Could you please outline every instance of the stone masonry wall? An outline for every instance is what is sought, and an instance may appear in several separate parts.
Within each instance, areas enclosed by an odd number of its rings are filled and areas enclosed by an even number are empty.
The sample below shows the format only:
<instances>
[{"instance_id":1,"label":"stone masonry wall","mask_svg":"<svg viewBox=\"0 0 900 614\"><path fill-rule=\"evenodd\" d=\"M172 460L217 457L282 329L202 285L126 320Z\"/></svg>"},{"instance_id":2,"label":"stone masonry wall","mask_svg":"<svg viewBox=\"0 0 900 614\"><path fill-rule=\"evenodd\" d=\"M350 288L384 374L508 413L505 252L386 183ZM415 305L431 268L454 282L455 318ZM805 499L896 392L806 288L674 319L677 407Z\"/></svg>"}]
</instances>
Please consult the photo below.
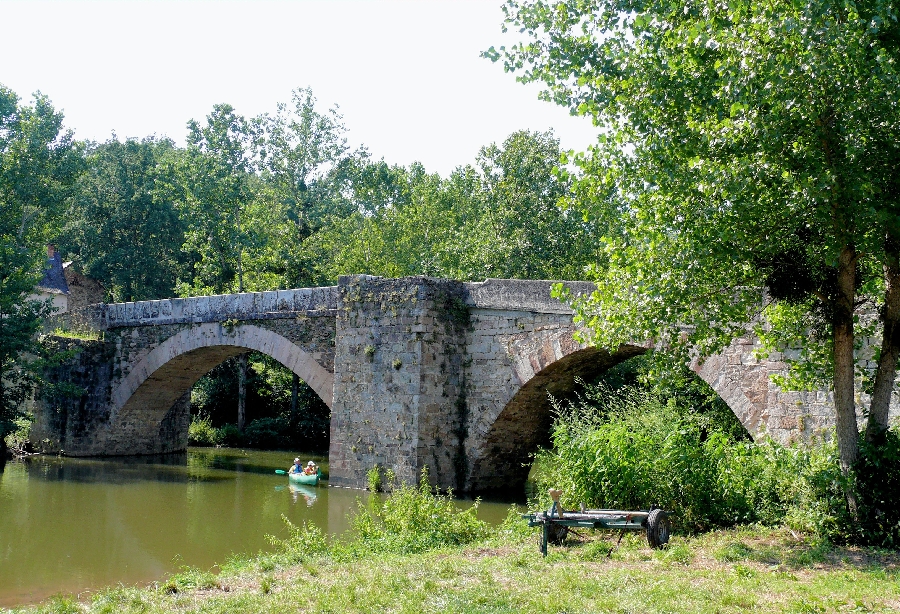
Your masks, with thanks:
<instances>
[{"instance_id":1,"label":"stone masonry wall","mask_svg":"<svg viewBox=\"0 0 900 614\"><path fill-rule=\"evenodd\" d=\"M97 428L108 423L108 413L105 409L112 377L112 347L104 342L75 339L53 338L48 340L52 351L72 353L71 357L60 365L46 370L44 376L51 385L42 387L37 393L33 407L35 419L31 431L31 440L38 451L71 454L85 438L92 438Z\"/></svg>"},{"instance_id":2,"label":"stone masonry wall","mask_svg":"<svg viewBox=\"0 0 900 614\"><path fill-rule=\"evenodd\" d=\"M331 426L330 483L336 486L364 487L367 472L374 467L393 470L399 480L415 484L422 469L427 465L431 482L443 488L456 487L458 482L464 412L463 383L464 327L468 319L461 283L425 278L385 279L359 276L340 278L341 306L337 316L334 403Z\"/></svg>"},{"instance_id":3,"label":"stone masonry wall","mask_svg":"<svg viewBox=\"0 0 900 614\"><path fill-rule=\"evenodd\" d=\"M757 353L762 349L759 340L754 337L743 337L736 340L720 354L692 364L691 368L722 397L751 435L756 439L767 437L784 444L830 437L834 422L833 392L823 390L807 392L782 391L772 381L772 376L785 373L786 366L782 352L774 352L764 359L757 358ZM861 429L866 423L865 410L870 400L857 380L857 421ZM900 400L895 392L890 409L890 419L895 422L900 416ZM874 371L876 364L869 360L863 367ZM871 344L864 343L859 353L866 354Z\"/></svg>"},{"instance_id":4,"label":"stone masonry wall","mask_svg":"<svg viewBox=\"0 0 900 614\"><path fill-rule=\"evenodd\" d=\"M331 404L334 351L334 311L337 295L335 289L323 288L217 297L92 306L78 318L102 333L103 341L81 343L81 352L51 375L58 381L82 386L86 392L77 399L37 399L35 430L38 447L47 452L63 450L69 455L107 455L164 453L186 449L190 387L205 373L225 359L251 349L261 351L302 372L303 378Z\"/></svg>"}]
</instances>

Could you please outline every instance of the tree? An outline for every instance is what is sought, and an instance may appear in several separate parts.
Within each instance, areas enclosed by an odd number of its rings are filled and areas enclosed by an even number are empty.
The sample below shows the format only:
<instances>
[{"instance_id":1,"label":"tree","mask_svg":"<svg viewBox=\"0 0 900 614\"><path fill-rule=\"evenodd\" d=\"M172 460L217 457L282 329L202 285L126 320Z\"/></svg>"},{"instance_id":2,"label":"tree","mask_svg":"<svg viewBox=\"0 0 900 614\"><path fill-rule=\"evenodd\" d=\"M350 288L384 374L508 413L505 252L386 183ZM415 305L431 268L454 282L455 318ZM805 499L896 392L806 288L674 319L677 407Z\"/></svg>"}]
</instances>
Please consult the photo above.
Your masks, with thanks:
<instances>
[{"instance_id":1,"label":"tree","mask_svg":"<svg viewBox=\"0 0 900 614\"><path fill-rule=\"evenodd\" d=\"M15 420L22 415L22 407L34 384L34 374L28 368L27 353L37 354L35 337L44 316L49 313L49 305L29 299L45 265L44 245L53 232L69 189L80 168L80 155L70 133L62 128L63 117L44 95L35 94L33 106L21 105L15 93L0 84L0 460L6 457L5 437L15 428Z\"/></svg>"},{"instance_id":2,"label":"tree","mask_svg":"<svg viewBox=\"0 0 900 614\"><path fill-rule=\"evenodd\" d=\"M266 198L281 223L276 250L283 284L289 287L298 287L318 282L312 270L315 266L304 257L301 246L306 239L336 213L341 216L349 214L341 194L341 182L346 179L347 163L350 157L345 136L346 129L336 106L323 113L316 110L316 100L310 88L293 90L290 104L280 102L274 115L264 114L252 120L254 136L253 145L255 165L266 188ZM362 149L354 155L366 157Z\"/></svg>"},{"instance_id":3,"label":"tree","mask_svg":"<svg viewBox=\"0 0 900 614\"><path fill-rule=\"evenodd\" d=\"M595 247L596 229L594 224L585 221L577 211L560 208L560 202L571 190L571 178L557 172L561 155L559 140L550 132L517 131L509 136L502 145L492 144L479 150L478 162L482 177L485 208L479 216L479 226L486 225L478 234L482 236L482 246L488 248L483 264L485 277L509 278L577 280L583 278L586 264L596 261L597 255Z\"/></svg>"},{"instance_id":4,"label":"tree","mask_svg":"<svg viewBox=\"0 0 900 614\"><path fill-rule=\"evenodd\" d=\"M349 182L349 198L356 204L356 213L332 222L309 242L320 250L327 278L350 273L364 273L388 276L425 275L467 280L482 280L488 277L571 279L582 277L584 267L597 256L592 239L596 229L575 212L561 209L557 203L570 189L569 179L554 172L560 158L559 144L552 134L521 131L512 134L500 145L494 144L480 149L476 166L460 166L446 180L415 163L406 168L386 165L383 161L363 163Z\"/></svg>"},{"instance_id":5,"label":"tree","mask_svg":"<svg viewBox=\"0 0 900 614\"><path fill-rule=\"evenodd\" d=\"M192 278L181 286L179 293L183 295L224 293L244 290L243 254L250 241L246 228L245 212L253 197L249 173L251 169L249 155L250 133L247 121L228 104L218 104L207 117L205 126L194 120L188 122L187 150L171 152L167 170L174 176L176 199L187 228L183 249L196 258Z\"/></svg>"},{"instance_id":6,"label":"tree","mask_svg":"<svg viewBox=\"0 0 900 614\"><path fill-rule=\"evenodd\" d=\"M172 177L158 177L162 170L161 162L174 151L171 140L149 137L139 141L132 139L121 142L114 138L100 145L91 145L86 153L86 172L80 178L69 212L69 221L59 241L61 248L77 255L87 274L103 283L114 302L149 300L174 296L177 279L185 275L188 263L182 247L185 241L186 222L180 217L170 190L162 189L157 184L171 184Z\"/></svg>"},{"instance_id":7,"label":"tree","mask_svg":"<svg viewBox=\"0 0 900 614\"><path fill-rule=\"evenodd\" d=\"M505 5L507 23L521 30L529 40L509 48L485 52L525 82L544 82L544 96L591 118L603 133L597 145L572 160L581 168L575 199L587 214L608 228L603 245L609 265L595 270L599 290L576 306L599 344L613 347L627 341L653 339L665 344L683 359L692 351L708 356L745 331L761 312L770 327L766 339L779 346L798 345L802 354L792 362L792 385L827 382L834 391L838 443L842 469L848 473L858 455L854 370L862 365L855 351L860 326L871 312L881 332L866 435L872 439L885 430L900 348L900 117L898 69L900 37L896 4L879 0L809 2L680 0L608 2L601 0L512 0Z\"/></svg>"},{"instance_id":8,"label":"tree","mask_svg":"<svg viewBox=\"0 0 900 614\"><path fill-rule=\"evenodd\" d=\"M192 282L181 285L181 294L216 294L245 291L245 253L265 241L251 231L260 226L253 224L249 211L260 211L259 207L251 208L255 195L250 187L254 185L249 154L251 132L247 121L228 104L218 104L207 117L205 126L194 120L188 122L188 149L174 156L174 167L180 193L181 210L187 226L184 250L197 255ZM238 356L238 402L237 427L240 432L245 426L247 354Z\"/></svg>"}]
</instances>

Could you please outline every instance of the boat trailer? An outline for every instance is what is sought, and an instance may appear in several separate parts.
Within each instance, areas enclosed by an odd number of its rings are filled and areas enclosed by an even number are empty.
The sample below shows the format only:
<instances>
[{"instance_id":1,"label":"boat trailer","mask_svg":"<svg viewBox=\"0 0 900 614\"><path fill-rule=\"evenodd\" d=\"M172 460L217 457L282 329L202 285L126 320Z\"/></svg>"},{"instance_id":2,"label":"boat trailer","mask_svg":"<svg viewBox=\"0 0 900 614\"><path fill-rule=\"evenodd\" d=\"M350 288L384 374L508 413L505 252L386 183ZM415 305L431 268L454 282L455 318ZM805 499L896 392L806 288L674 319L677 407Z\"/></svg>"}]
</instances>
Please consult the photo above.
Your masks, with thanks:
<instances>
[{"instance_id":1,"label":"boat trailer","mask_svg":"<svg viewBox=\"0 0 900 614\"><path fill-rule=\"evenodd\" d=\"M575 527L597 529L621 530L620 539L626 530L645 531L648 543L653 548L663 548L669 541L670 527L669 512L658 508L648 510L628 511L605 509L583 509L579 511L563 511L558 502L560 491L550 490L553 503L549 511L531 513L523 515L530 527L541 526L542 530L540 549L543 556L547 555L548 541L559 545L563 542L570 529Z\"/></svg>"}]
</instances>

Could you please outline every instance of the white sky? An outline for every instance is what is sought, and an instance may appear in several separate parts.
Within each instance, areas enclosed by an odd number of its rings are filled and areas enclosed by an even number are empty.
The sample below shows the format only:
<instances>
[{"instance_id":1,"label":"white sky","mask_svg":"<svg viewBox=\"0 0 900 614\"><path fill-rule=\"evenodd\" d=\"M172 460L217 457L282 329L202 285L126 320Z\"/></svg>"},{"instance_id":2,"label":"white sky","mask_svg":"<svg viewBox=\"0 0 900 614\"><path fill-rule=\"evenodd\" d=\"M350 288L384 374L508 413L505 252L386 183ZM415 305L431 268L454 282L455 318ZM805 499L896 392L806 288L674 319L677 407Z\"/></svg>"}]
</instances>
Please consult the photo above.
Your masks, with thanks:
<instances>
[{"instance_id":1,"label":"white sky","mask_svg":"<svg viewBox=\"0 0 900 614\"><path fill-rule=\"evenodd\" d=\"M228 102L247 117L274 110L277 101L289 102L292 88L311 86L321 111L338 103L353 146L365 144L374 157L404 165L419 159L429 171L446 175L456 166L472 162L480 146L500 141L517 129L545 130L552 127L565 148L584 149L597 134L588 119L570 117L565 109L537 99L538 87L521 85L499 65L478 57L482 50L512 41L501 34L500 0L408 0L180 1L44 1L0 0L0 81L27 101L36 89L48 95L79 139L107 140L114 130L119 138L166 135L183 145L188 119L203 119L215 103Z\"/></svg>"}]
</instances>

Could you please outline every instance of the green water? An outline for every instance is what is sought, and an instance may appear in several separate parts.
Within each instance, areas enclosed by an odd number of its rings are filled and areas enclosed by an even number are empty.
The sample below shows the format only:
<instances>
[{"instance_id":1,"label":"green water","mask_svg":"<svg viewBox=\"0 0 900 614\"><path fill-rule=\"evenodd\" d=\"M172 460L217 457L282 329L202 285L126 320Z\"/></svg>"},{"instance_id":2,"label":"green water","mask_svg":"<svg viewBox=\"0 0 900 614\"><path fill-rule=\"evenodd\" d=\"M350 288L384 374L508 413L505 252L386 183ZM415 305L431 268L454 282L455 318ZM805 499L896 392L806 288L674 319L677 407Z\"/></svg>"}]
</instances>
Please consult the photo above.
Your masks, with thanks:
<instances>
[{"instance_id":1,"label":"green water","mask_svg":"<svg viewBox=\"0 0 900 614\"><path fill-rule=\"evenodd\" d=\"M142 585L158 580L186 565L210 570L234 553L255 553L269 548L264 535L288 536L281 515L297 524L305 520L314 523L330 534L342 534L349 526L347 515L368 492L327 487L325 480L317 487L289 485L287 477L275 475L274 469L287 469L294 457L289 453L198 448L181 455L154 458L96 459L37 457L8 463L0 476L0 608L38 601L56 593L81 593L112 585ZM507 514L508 503L481 503L479 517L495 524ZM315 459L327 474L327 459L304 455L301 460Z\"/></svg>"}]
</instances>

